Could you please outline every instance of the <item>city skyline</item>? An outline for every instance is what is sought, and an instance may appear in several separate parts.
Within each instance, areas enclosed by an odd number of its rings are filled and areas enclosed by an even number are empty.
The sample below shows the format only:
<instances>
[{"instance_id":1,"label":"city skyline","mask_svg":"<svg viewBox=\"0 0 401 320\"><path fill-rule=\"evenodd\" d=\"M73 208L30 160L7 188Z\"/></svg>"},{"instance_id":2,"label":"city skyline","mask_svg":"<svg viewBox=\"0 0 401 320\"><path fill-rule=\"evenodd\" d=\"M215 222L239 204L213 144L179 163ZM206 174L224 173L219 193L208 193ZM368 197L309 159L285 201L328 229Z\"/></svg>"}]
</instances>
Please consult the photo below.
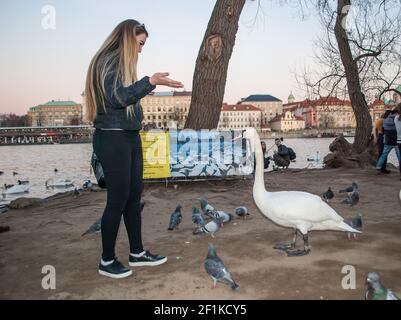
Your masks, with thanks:
<instances>
[{"instance_id":1,"label":"city skyline","mask_svg":"<svg viewBox=\"0 0 401 320\"><path fill-rule=\"evenodd\" d=\"M59 1L33 1L28 3L18 0L11 3L0 3L1 15L0 23L2 31L0 35L2 42L7 44L0 54L1 85L2 89L0 96L0 113L8 113L25 114L30 107L53 100L70 100L80 103L87 69L91 58L114 27L124 19L133 18L145 23L150 34L138 64L139 76L149 75L159 71L170 71L171 77L184 82L185 90L192 91L192 78L196 59L215 1L209 0L188 3L180 0L165 2L159 0L130 2L121 0L112 5L105 1L86 1L82 3L74 0L67 3ZM298 10L289 6L280 6L269 1L261 2L262 8L255 21L257 3L247 2L241 16L236 42L229 66L224 102L232 104L251 94L272 94L285 102L291 90L301 100L304 96L297 86L292 70L305 64L313 52L312 40L318 35L316 18L312 15L304 20L300 18ZM55 29L44 29L42 23L46 14L42 14L42 9L50 4L55 10ZM167 87L158 87L155 91L168 91Z\"/></svg>"}]
</instances>

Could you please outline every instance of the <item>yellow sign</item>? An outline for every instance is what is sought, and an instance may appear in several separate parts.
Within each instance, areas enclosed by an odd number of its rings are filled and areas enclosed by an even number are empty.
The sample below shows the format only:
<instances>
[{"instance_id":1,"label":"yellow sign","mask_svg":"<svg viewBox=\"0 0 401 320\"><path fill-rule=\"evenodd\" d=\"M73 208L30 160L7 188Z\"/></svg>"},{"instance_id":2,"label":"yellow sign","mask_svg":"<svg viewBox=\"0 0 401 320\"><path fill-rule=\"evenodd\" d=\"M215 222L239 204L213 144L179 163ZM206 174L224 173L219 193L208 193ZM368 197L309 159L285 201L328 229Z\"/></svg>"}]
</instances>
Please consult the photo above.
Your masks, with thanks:
<instances>
[{"instance_id":1,"label":"yellow sign","mask_svg":"<svg viewBox=\"0 0 401 320\"><path fill-rule=\"evenodd\" d=\"M143 154L143 166L144 164L143 177L144 179L163 178L170 177L170 159L169 136L168 132L144 131L140 133L141 137Z\"/></svg>"}]
</instances>

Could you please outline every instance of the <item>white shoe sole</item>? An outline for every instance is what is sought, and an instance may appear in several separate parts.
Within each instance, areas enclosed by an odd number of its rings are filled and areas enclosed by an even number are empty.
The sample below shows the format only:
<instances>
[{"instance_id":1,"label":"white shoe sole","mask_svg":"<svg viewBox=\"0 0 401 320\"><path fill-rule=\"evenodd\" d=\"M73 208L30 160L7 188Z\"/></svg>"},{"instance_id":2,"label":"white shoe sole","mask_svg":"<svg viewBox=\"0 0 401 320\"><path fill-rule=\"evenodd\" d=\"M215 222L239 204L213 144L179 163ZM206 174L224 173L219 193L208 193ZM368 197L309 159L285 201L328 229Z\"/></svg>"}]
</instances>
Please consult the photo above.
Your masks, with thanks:
<instances>
[{"instance_id":1,"label":"white shoe sole","mask_svg":"<svg viewBox=\"0 0 401 320\"><path fill-rule=\"evenodd\" d=\"M158 261L150 262L129 262L129 266L133 267L146 266L157 266L162 264L166 262L167 261L167 257L165 257L165 258Z\"/></svg>"},{"instance_id":2,"label":"white shoe sole","mask_svg":"<svg viewBox=\"0 0 401 320\"><path fill-rule=\"evenodd\" d=\"M125 278L132 275L132 270L129 270L128 272L121 274L115 274L109 273L105 271L101 270L98 270L99 274L105 276L115 279L120 279Z\"/></svg>"}]
</instances>

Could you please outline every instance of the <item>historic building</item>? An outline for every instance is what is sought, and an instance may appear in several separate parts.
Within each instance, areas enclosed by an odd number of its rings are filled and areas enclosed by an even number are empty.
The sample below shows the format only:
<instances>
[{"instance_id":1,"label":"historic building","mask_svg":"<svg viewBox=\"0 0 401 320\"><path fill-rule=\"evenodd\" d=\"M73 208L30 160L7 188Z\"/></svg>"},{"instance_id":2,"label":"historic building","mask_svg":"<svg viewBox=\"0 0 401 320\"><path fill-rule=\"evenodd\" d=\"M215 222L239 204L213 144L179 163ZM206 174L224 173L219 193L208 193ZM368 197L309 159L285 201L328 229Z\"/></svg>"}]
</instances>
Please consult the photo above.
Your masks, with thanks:
<instances>
[{"instance_id":1,"label":"historic building","mask_svg":"<svg viewBox=\"0 0 401 320\"><path fill-rule=\"evenodd\" d=\"M31 126L57 126L80 125L82 122L83 112L83 108L81 104L76 103L72 101L57 101L53 100L43 104L36 106L30 108L27 114L30 119Z\"/></svg>"}]
</instances>

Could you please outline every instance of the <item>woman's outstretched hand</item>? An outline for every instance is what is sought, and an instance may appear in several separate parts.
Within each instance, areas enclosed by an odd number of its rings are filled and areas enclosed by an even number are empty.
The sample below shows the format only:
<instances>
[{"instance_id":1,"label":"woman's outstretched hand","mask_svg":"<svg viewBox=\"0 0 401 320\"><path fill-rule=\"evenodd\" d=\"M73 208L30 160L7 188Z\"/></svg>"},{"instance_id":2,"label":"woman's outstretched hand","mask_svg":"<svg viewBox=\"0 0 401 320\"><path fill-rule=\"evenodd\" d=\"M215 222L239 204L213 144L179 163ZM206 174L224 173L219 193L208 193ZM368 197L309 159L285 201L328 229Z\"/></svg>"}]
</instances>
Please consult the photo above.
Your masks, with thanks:
<instances>
[{"instance_id":1,"label":"woman's outstretched hand","mask_svg":"<svg viewBox=\"0 0 401 320\"><path fill-rule=\"evenodd\" d=\"M152 85L161 85L170 87L175 88L182 88L183 86L183 84L181 82L173 80L166 77L170 75L169 74L168 72L165 72L161 73L155 73L149 80Z\"/></svg>"}]
</instances>

